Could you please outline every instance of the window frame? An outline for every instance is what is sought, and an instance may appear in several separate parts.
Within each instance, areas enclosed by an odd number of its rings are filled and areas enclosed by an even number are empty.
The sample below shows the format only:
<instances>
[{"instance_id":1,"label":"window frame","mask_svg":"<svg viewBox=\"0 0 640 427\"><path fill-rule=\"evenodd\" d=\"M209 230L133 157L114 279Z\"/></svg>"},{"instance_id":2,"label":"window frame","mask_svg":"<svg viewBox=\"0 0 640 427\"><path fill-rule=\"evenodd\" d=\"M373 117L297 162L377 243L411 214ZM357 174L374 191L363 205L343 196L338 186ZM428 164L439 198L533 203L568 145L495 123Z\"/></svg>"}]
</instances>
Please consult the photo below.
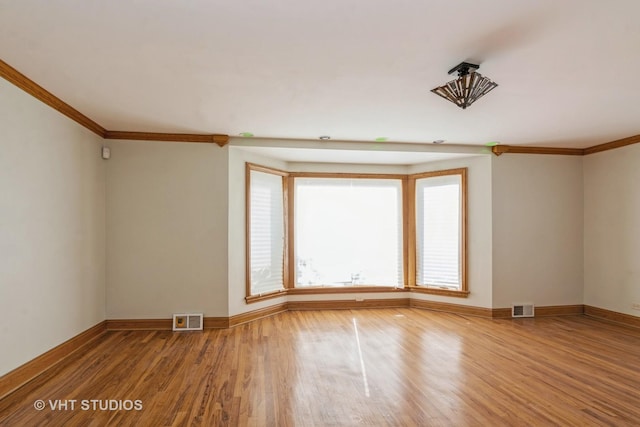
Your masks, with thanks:
<instances>
[{"instance_id":1,"label":"window frame","mask_svg":"<svg viewBox=\"0 0 640 427\"><path fill-rule=\"evenodd\" d=\"M465 298L469 295L467 271L467 227L468 209L467 168L459 168L412 174L346 173L314 172L290 172L247 162L245 162L245 207L246 293L245 302L251 303L287 295L374 293L400 293L409 291L413 292ZM380 179L401 180L402 245L403 287L385 286L351 286L343 287L323 286L295 287L295 241L294 237L295 219L295 207L294 182L295 178L334 178L357 179ZM461 285L459 290L417 285L416 251L416 180L445 175L461 175L461 257L460 262ZM251 294L251 277L250 264L251 258L250 231L250 176L252 170L282 176L283 185L284 247L283 262L283 285L284 289L261 294Z\"/></svg>"},{"instance_id":2,"label":"window frame","mask_svg":"<svg viewBox=\"0 0 640 427\"><path fill-rule=\"evenodd\" d=\"M408 227L406 219L407 199L406 201L408 176L403 174L348 173L302 172L289 172L290 185L288 199L290 204L289 215L289 222L290 238L288 247L289 265L290 270L288 276L291 282L287 292L292 295L301 294L320 294L353 293L394 292L404 292L407 284L407 267L408 241L407 237ZM295 240L294 236L295 224L295 186L293 181L297 178L319 178L342 179L380 179L399 180L401 184L401 210L400 215L402 219L402 248L403 286L375 286L369 285L339 287L322 285L295 288L296 277L295 272Z\"/></svg>"},{"instance_id":3,"label":"window frame","mask_svg":"<svg viewBox=\"0 0 640 427\"><path fill-rule=\"evenodd\" d=\"M245 299L247 303L254 302L279 296L286 295L289 281L287 274L289 270L288 265L288 244L289 240L288 203L287 199L288 193L289 173L278 169L263 166L247 162L245 165L245 277L246 295ZM282 177L284 234L283 251L283 289L257 294L252 294L251 271L251 173L252 171L275 175Z\"/></svg>"},{"instance_id":4,"label":"window frame","mask_svg":"<svg viewBox=\"0 0 640 427\"><path fill-rule=\"evenodd\" d=\"M440 170L409 175L408 192L409 192L410 206L407 214L410 225L408 262L409 276L405 287L414 292L447 296L460 297L466 297L469 295L468 276L467 235L468 205L467 168L458 168L454 169ZM420 179L453 175L459 175L461 180L460 211L461 216L460 233L460 288L456 289L444 288L436 286L417 285L417 224L416 181Z\"/></svg>"}]
</instances>

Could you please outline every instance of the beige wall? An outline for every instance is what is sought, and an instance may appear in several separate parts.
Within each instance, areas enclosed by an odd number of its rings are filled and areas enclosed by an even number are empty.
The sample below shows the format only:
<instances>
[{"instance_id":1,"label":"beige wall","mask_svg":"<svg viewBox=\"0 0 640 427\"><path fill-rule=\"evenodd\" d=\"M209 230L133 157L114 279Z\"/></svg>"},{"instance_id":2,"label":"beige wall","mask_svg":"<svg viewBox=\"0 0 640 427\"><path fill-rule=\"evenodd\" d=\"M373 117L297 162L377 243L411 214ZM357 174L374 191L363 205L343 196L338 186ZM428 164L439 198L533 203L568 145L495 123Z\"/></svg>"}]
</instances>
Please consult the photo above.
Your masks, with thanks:
<instances>
[{"instance_id":1,"label":"beige wall","mask_svg":"<svg viewBox=\"0 0 640 427\"><path fill-rule=\"evenodd\" d=\"M583 199L582 156L530 155L506 154L499 157L492 157L493 249L493 308L510 307L512 303L533 303L538 306L583 304Z\"/></svg>"},{"instance_id":2,"label":"beige wall","mask_svg":"<svg viewBox=\"0 0 640 427\"><path fill-rule=\"evenodd\" d=\"M632 304L640 304L640 144L586 156L584 160L584 195L585 201L584 218L585 224L584 271L584 300L585 304L632 315L639 316L640 311L632 309Z\"/></svg>"},{"instance_id":3,"label":"beige wall","mask_svg":"<svg viewBox=\"0 0 640 427\"><path fill-rule=\"evenodd\" d=\"M100 147L102 139L4 80L0 79L0 308L4 320L0 324L0 376L12 370L105 319L105 181L104 162L100 157Z\"/></svg>"},{"instance_id":4,"label":"beige wall","mask_svg":"<svg viewBox=\"0 0 640 427\"><path fill-rule=\"evenodd\" d=\"M227 258L228 186L228 149L209 144L131 141L108 141L112 156L107 165L107 315L108 319L125 318L170 318L173 313L186 312L202 312L207 316L228 316Z\"/></svg>"}]
</instances>

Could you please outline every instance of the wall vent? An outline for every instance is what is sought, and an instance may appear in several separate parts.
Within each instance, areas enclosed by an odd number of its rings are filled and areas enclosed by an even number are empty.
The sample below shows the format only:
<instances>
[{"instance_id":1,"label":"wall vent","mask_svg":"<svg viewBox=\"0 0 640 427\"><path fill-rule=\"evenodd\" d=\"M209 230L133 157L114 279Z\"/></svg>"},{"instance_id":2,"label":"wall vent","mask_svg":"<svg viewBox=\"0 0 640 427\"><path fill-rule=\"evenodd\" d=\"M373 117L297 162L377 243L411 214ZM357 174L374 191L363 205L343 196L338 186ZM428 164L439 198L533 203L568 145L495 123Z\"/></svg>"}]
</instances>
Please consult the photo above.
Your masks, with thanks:
<instances>
[{"instance_id":1,"label":"wall vent","mask_svg":"<svg viewBox=\"0 0 640 427\"><path fill-rule=\"evenodd\" d=\"M529 317L534 317L534 304L514 304L512 307L512 318Z\"/></svg>"},{"instance_id":2,"label":"wall vent","mask_svg":"<svg viewBox=\"0 0 640 427\"><path fill-rule=\"evenodd\" d=\"M173 331L184 331L203 330L203 315L204 314L200 313L190 314L173 314Z\"/></svg>"}]
</instances>

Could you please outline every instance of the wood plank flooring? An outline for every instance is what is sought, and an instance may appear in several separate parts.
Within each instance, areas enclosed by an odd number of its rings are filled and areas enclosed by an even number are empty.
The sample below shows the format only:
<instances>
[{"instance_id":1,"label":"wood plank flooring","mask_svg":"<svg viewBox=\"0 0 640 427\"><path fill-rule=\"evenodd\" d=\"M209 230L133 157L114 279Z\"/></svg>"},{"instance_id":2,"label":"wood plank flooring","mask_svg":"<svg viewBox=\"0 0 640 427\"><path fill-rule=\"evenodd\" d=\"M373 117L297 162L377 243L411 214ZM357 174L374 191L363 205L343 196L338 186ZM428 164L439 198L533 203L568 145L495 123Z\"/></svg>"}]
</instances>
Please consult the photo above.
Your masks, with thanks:
<instances>
[{"instance_id":1,"label":"wood plank flooring","mask_svg":"<svg viewBox=\"0 0 640 427\"><path fill-rule=\"evenodd\" d=\"M78 352L46 375L0 402L0 426L88 426L119 425L158 426L554 426L637 426L640 419L640 331L582 316L509 320L493 320L407 308L394 309L287 312L230 329L185 333L161 331L110 331L89 348ZM141 410L100 410L91 400L141 401ZM51 409L51 402L68 400L67 410ZM33 405L40 398L47 406L38 412ZM74 410L69 407L71 399L76 401ZM85 399L89 409L80 407Z\"/></svg>"}]
</instances>

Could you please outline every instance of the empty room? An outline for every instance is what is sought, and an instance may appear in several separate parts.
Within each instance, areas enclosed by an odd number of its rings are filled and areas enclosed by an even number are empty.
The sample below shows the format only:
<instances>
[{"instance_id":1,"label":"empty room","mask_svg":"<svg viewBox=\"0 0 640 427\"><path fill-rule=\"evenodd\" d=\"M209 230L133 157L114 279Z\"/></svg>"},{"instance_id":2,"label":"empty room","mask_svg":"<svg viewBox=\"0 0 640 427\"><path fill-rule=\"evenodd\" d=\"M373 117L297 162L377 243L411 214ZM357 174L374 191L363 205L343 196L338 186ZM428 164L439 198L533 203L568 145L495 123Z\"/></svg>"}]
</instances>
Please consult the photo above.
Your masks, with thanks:
<instances>
[{"instance_id":1,"label":"empty room","mask_svg":"<svg viewBox=\"0 0 640 427\"><path fill-rule=\"evenodd\" d=\"M0 426L103 426L633 426L640 420L640 113L636 71L640 69L640 3L634 0L359 1L83 0L0 1Z\"/></svg>"}]
</instances>

